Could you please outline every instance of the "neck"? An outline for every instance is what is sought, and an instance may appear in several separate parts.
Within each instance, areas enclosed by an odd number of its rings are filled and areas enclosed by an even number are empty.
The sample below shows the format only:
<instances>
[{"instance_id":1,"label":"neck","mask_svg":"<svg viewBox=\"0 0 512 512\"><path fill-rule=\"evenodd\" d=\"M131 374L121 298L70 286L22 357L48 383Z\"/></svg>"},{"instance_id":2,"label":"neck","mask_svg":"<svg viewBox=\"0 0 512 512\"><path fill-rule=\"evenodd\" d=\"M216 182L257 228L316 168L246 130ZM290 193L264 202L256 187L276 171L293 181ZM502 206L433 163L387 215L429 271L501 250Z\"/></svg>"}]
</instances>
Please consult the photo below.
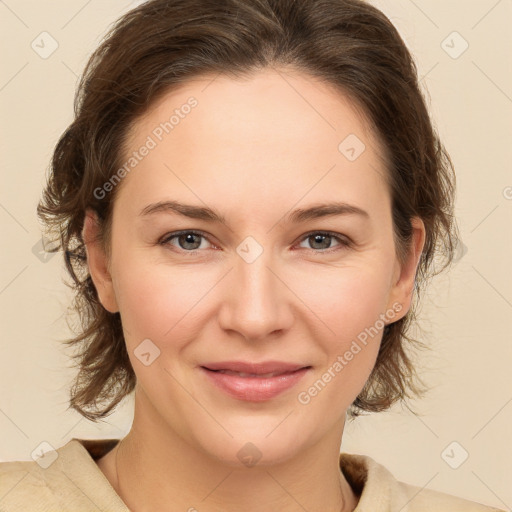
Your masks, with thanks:
<instances>
[{"instance_id":1,"label":"neck","mask_svg":"<svg viewBox=\"0 0 512 512\"><path fill-rule=\"evenodd\" d=\"M353 511L357 503L357 499L339 467L339 451L341 440L339 428L328 437L302 451L296 456L283 462L261 466L257 464L251 467L230 464L217 459L193 446L167 427L156 428L147 415L137 414L137 406L131 432L111 452L113 470L107 476L118 494L133 512L142 512L149 510L184 510L192 512L234 512L242 509L247 512L266 512L270 510L279 510L283 512L314 511Z\"/></svg>"}]
</instances>

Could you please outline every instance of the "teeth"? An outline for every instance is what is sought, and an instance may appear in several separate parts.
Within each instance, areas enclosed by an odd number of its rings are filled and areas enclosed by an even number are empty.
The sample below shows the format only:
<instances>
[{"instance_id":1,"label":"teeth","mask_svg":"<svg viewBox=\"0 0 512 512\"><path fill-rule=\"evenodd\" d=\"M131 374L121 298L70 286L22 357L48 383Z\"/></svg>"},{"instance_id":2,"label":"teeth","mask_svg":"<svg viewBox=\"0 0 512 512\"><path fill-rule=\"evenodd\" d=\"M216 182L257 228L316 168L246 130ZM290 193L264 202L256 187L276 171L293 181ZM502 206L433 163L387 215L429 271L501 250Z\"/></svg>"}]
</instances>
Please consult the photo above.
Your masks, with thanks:
<instances>
[{"instance_id":1,"label":"teeth","mask_svg":"<svg viewBox=\"0 0 512 512\"><path fill-rule=\"evenodd\" d=\"M242 372L237 372L229 370L217 370L221 373L230 375L234 375L245 378L248 377L265 378L269 378L273 377L277 375L281 375L281 373L277 372L268 373L264 374L254 374Z\"/></svg>"}]
</instances>

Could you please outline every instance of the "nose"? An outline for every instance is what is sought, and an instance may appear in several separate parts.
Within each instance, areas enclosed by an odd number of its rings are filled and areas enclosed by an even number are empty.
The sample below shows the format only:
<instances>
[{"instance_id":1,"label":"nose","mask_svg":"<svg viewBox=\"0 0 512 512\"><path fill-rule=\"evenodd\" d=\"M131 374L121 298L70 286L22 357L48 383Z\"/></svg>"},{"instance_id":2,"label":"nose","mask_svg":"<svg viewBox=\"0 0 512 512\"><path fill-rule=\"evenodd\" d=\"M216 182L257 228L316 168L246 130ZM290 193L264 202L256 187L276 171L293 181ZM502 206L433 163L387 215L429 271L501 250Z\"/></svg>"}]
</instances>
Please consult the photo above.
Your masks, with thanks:
<instances>
[{"instance_id":1,"label":"nose","mask_svg":"<svg viewBox=\"0 0 512 512\"><path fill-rule=\"evenodd\" d=\"M292 303L293 294L279 277L279 273L268 255L265 250L261 256L250 264L238 257L225 285L227 290L219 314L219 323L224 330L237 332L247 340L251 341L264 340L284 332L290 328L294 319Z\"/></svg>"}]
</instances>

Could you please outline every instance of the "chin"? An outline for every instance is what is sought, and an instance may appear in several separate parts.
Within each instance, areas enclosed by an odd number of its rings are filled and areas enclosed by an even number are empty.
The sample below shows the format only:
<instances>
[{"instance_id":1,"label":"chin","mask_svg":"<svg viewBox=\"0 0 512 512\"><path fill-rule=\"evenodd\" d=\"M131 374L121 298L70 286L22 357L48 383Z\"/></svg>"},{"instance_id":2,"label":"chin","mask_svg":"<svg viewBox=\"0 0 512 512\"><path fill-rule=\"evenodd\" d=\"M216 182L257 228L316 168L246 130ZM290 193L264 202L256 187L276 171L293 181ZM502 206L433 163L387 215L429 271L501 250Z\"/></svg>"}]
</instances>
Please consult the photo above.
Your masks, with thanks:
<instances>
[{"instance_id":1,"label":"chin","mask_svg":"<svg viewBox=\"0 0 512 512\"><path fill-rule=\"evenodd\" d=\"M325 432L321 432L305 428L304 422L301 423L297 417L292 418L293 414L287 418L287 412L281 416L269 416L256 418L249 415L222 423L229 434L221 427L217 428L212 424L209 428L191 429L189 441L204 453L226 465L238 468L259 466L260 467L271 466L289 461L302 452L309 446L315 444Z\"/></svg>"},{"instance_id":2,"label":"chin","mask_svg":"<svg viewBox=\"0 0 512 512\"><path fill-rule=\"evenodd\" d=\"M212 443L211 438L207 444L201 443L202 450L206 452L223 464L238 469L245 468L273 466L288 461L301 452L303 445L296 442L292 443L288 442L284 439L277 437L271 440L267 439L251 439L245 436L239 436L221 444Z\"/></svg>"}]
</instances>

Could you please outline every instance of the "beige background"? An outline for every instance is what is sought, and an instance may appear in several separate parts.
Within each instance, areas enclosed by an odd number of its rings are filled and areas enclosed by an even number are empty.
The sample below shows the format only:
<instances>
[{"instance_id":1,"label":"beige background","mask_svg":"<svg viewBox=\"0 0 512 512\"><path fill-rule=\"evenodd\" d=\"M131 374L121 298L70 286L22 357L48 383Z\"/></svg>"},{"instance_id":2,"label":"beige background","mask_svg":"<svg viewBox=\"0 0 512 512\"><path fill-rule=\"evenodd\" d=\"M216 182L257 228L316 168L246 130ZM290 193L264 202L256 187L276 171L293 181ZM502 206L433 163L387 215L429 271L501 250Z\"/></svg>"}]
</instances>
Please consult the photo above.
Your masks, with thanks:
<instances>
[{"instance_id":1,"label":"beige background","mask_svg":"<svg viewBox=\"0 0 512 512\"><path fill-rule=\"evenodd\" d=\"M418 418L397 407L390 412L361 418L346 427L342 451L367 454L388 467L398 479L510 510L512 506L512 379L511 375L512 263L512 74L510 57L512 0L375 0L375 4L387 14L400 31L417 60L420 75L429 91L433 117L454 161L458 177L457 213L463 241L458 260L451 273L436 280L423 306L423 340L434 349L422 360L423 374L433 391L423 400L412 404L423 414ZM0 460L29 459L33 450L44 440L57 448L73 437L120 437L130 429L130 402L97 426L66 410L67 387L73 374L59 341L68 334L63 315L71 295L61 281L64 274L61 254L45 260L36 251L41 238L35 211L54 144L72 118L72 103L77 77L110 23L137 2L86 0L55 0L49 1L7 0L0 2L0 33L3 51L0 73L0 103L2 111L0 217L2 244L0 275L1 355L0 366ZM59 44L55 52L44 60L30 45L45 30ZM469 456L457 469L452 469L462 461L466 450ZM466 41L469 46L459 57Z\"/></svg>"}]
</instances>

